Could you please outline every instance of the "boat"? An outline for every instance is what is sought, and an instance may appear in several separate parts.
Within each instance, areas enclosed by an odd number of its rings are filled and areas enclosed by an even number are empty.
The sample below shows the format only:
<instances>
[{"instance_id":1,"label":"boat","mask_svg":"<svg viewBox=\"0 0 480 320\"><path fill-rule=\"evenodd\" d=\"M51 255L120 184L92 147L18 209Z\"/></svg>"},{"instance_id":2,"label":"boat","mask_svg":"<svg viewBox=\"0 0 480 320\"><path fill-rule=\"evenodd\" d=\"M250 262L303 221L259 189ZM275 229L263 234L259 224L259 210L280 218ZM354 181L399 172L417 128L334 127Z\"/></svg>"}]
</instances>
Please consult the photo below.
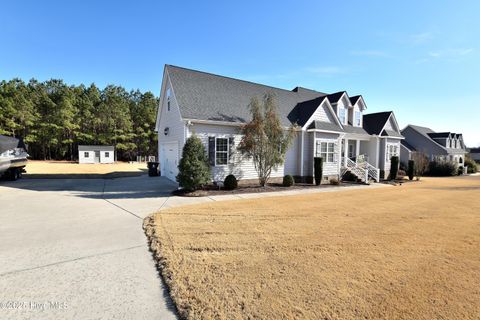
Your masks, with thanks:
<instances>
[{"instance_id":1,"label":"boat","mask_svg":"<svg viewBox=\"0 0 480 320\"><path fill-rule=\"evenodd\" d=\"M27 158L28 156L27 149L22 139L19 139L12 137L0 135L0 177L4 177L10 180L14 181L21 178L23 172L25 172L25 168L27 164Z\"/></svg>"}]
</instances>

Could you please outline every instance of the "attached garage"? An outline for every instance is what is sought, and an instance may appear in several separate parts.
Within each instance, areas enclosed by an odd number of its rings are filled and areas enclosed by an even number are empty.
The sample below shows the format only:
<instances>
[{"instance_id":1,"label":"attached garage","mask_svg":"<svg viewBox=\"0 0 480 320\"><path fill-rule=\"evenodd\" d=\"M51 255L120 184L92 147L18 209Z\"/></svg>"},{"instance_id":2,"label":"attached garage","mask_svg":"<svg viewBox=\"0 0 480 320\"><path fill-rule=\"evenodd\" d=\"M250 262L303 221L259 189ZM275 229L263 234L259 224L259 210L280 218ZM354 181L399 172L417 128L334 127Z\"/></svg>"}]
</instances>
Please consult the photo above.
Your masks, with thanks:
<instances>
[{"instance_id":1,"label":"attached garage","mask_svg":"<svg viewBox=\"0 0 480 320\"><path fill-rule=\"evenodd\" d=\"M178 158L179 154L178 147L178 142L170 142L168 143L164 143L160 144L159 155L160 167L161 175L164 176L173 181L176 181L176 177L178 174Z\"/></svg>"}]
</instances>

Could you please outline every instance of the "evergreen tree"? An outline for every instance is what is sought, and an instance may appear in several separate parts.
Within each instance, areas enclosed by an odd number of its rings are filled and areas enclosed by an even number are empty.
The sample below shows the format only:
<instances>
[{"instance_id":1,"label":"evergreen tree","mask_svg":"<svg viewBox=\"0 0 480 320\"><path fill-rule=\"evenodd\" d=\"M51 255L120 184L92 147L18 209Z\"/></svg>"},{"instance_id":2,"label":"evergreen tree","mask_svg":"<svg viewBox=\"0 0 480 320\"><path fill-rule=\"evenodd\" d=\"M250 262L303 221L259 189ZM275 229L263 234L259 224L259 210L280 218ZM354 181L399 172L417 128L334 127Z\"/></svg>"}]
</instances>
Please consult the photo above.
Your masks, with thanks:
<instances>
[{"instance_id":1,"label":"evergreen tree","mask_svg":"<svg viewBox=\"0 0 480 320\"><path fill-rule=\"evenodd\" d=\"M177 182L179 182L180 187L190 191L197 189L206 184L211 180L210 166L208 162L208 157L205 149L200 139L194 135L193 135L187 139L182 152L182 157L178 166L179 172L176 178Z\"/></svg>"}]
</instances>

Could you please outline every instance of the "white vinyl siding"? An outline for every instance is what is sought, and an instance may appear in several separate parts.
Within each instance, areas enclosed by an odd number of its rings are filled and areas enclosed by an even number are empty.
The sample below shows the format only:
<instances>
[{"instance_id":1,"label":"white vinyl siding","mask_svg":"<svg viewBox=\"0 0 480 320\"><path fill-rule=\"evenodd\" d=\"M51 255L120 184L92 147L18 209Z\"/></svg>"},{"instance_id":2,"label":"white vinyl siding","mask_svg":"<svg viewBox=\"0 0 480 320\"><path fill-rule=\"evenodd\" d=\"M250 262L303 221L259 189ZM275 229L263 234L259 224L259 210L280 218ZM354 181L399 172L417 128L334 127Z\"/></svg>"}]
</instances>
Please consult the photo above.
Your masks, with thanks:
<instances>
[{"instance_id":1,"label":"white vinyl siding","mask_svg":"<svg viewBox=\"0 0 480 320\"><path fill-rule=\"evenodd\" d=\"M312 115L308 122L303 127L308 128L310 124L314 121L321 121L329 123L336 123L335 118L336 117L330 110L328 106L327 102L323 102L316 110Z\"/></svg>"},{"instance_id":2,"label":"white vinyl siding","mask_svg":"<svg viewBox=\"0 0 480 320\"><path fill-rule=\"evenodd\" d=\"M239 127L233 126L206 124L202 124L194 123L188 132L188 136L192 135L193 132L201 140L205 147L205 150L208 155L209 141L209 137L221 138L225 138L228 142L228 138L233 137L235 150L233 153L233 159L228 158L227 164L225 165L211 166L212 178L215 181L223 181L228 174L233 174L238 179L259 179L253 163L252 159L247 159L239 153L236 149L241 140L241 136L239 133ZM283 177L284 173L284 166L280 165L277 169L272 171L271 177Z\"/></svg>"},{"instance_id":3,"label":"white vinyl siding","mask_svg":"<svg viewBox=\"0 0 480 320\"><path fill-rule=\"evenodd\" d=\"M170 82L168 74L165 74L163 87L164 96L161 97L159 108L160 115L157 129L158 131L158 157L160 164L160 169L162 169L162 163L163 155L161 154L162 150L166 150L164 146L174 143L177 145L177 159L181 159L181 154L186 136L186 128L185 123L182 119L180 113L174 90L171 89ZM165 129L168 128L168 134L165 136ZM170 111L168 111L168 102L170 102ZM170 98L167 98L168 94Z\"/></svg>"}]
</instances>

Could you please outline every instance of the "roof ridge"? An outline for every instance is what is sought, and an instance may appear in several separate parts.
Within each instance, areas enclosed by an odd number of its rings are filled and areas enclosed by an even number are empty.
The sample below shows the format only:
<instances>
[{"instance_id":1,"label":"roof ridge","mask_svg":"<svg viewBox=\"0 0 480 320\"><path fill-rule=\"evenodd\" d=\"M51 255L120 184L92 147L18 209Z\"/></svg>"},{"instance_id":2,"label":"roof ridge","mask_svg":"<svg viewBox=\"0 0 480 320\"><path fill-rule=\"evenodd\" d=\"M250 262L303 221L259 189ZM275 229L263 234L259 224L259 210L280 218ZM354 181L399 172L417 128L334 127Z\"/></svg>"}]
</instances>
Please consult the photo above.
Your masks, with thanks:
<instances>
[{"instance_id":1,"label":"roof ridge","mask_svg":"<svg viewBox=\"0 0 480 320\"><path fill-rule=\"evenodd\" d=\"M238 81L255 85L259 85L261 86L284 91L292 93L298 94L298 92L282 88L272 86L260 83L247 80L240 79L222 75L216 74L209 72L193 69L183 67L167 64L164 66L177 68L185 70L190 71L201 73L208 75L214 76L227 79L234 80ZM303 87L301 87L301 88L317 92L320 94L330 95L329 94L321 92L311 89ZM301 86L296 86L299 87Z\"/></svg>"}]
</instances>

